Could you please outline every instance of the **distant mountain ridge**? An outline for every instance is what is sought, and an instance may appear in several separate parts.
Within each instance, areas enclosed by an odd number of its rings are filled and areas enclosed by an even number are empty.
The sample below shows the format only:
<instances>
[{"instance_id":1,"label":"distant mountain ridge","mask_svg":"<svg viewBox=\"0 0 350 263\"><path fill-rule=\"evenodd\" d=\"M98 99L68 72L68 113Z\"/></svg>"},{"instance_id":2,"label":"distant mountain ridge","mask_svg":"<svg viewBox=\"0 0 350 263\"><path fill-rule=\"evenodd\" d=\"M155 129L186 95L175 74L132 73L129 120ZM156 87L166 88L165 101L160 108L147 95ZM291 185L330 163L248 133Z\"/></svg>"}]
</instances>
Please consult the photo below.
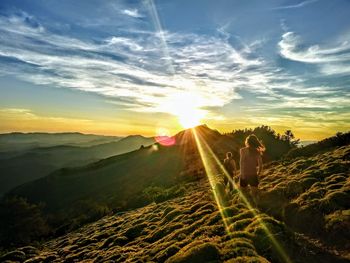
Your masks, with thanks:
<instances>
[{"instance_id":1,"label":"distant mountain ridge","mask_svg":"<svg viewBox=\"0 0 350 263\"><path fill-rule=\"evenodd\" d=\"M46 175L60 168L67 167L75 167L85 165L92 162L115 155L126 153L140 148L141 145L148 146L156 141L152 138L144 137L140 135L136 135L123 138L116 141L108 142L101 141L101 143L89 146L57 145L51 146L45 146L32 149L24 150L15 153L9 152L4 152L0 153L0 196L9 190L23 183L31 181ZM87 143L92 143L90 142L84 142L83 145Z\"/></svg>"},{"instance_id":2,"label":"distant mountain ridge","mask_svg":"<svg viewBox=\"0 0 350 263\"><path fill-rule=\"evenodd\" d=\"M0 134L0 152L10 152L21 151L41 147L47 147L59 145L84 146L90 146L98 144L117 141L123 138L119 136L108 136L89 134L85 134L77 132L51 133L46 133L38 132L30 133L14 132L12 133L8 133Z\"/></svg>"},{"instance_id":3,"label":"distant mountain ridge","mask_svg":"<svg viewBox=\"0 0 350 263\"><path fill-rule=\"evenodd\" d=\"M313 140L307 140L303 141L300 141L301 146L306 146L312 144L317 143L317 141Z\"/></svg>"}]
</instances>

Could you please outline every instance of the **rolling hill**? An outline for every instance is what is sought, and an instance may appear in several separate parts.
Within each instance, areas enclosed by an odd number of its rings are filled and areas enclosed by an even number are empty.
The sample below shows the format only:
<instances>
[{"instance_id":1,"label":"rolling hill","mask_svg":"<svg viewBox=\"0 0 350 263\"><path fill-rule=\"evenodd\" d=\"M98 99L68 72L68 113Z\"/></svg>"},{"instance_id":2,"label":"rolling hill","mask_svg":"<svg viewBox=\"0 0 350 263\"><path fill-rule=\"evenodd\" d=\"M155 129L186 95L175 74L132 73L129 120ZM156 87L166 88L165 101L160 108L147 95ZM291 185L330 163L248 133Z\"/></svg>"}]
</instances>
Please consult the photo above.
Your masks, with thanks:
<instances>
[{"instance_id":1,"label":"rolling hill","mask_svg":"<svg viewBox=\"0 0 350 263\"><path fill-rule=\"evenodd\" d=\"M11 189L17 186L30 181L43 177L56 170L65 167L74 167L86 165L91 162L95 162L101 159L139 149L142 145L146 146L154 143L154 139L136 135L122 138L112 142L102 143L105 139L99 139L100 144L96 144L96 139L94 142L96 145L81 147L82 146L62 145L36 148L19 152L14 156L10 153L2 153L2 158L0 158L0 196ZM73 140L74 137L79 137L82 135L72 136L70 133L69 140ZM59 135L59 139L63 136L66 140L66 135ZM79 143L83 140L78 140L74 143ZM84 135L95 138L95 136L90 135ZM46 134L45 136L55 136Z\"/></svg>"},{"instance_id":2,"label":"rolling hill","mask_svg":"<svg viewBox=\"0 0 350 263\"><path fill-rule=\"evenodd\" d=\"M216 178L212 188L206 177L202 178L195 182L186 183L182 196L129 211L108 216L65 235L51 240L37 247L33 246L21 247L2 256L0 260L12 260L11 262L163 262L171 263L178 262L225 262L229 263L246 262L286 262L337 263L350 262L349 237L350 229L350 158L350 146L342 146L307 158L303 157L272 163L265 169L260 182L261 193L260 200L254 206L248 194L245 201L237 190L232 193L227 193L221 183L220 178ZM104 162L127 160L129 155L144 155L148 148L143 152L135 152L120 156L118 160L111 159L99 162L105 168Z\"/></svg>"}]
</instances>

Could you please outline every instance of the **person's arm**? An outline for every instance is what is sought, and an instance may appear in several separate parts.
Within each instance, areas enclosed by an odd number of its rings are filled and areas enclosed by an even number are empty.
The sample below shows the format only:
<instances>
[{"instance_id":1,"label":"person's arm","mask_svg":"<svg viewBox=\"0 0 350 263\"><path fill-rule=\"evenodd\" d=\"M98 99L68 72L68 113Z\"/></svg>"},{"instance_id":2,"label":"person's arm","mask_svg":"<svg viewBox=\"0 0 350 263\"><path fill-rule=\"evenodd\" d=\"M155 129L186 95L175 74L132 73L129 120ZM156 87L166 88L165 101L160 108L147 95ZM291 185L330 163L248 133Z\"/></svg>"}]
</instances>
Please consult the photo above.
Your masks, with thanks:
<instances>
[{"instance_id":1,"label":"person's arm","mask_svg":"<svg viewBox=\"0 0 350 263\"><path fill-rule=\"evenodd\" d=\"M258 173L256 174L260 175L261 175L261 174L263 170L263 164L261 155L259 155L258 160Z\"/></svg>"},{"instance_id":2,"label":"person's arm","mask_svg":"<svg viewBox=\"0 0 350 263\"><path fill-rule=\"evenodd\" d=\"M244 165L243 166L244 160L244 153L243 149L244 148L240 149L240 172L242 177L242 173L244 173L243 169Z\"/></svg>"}]
</instances>

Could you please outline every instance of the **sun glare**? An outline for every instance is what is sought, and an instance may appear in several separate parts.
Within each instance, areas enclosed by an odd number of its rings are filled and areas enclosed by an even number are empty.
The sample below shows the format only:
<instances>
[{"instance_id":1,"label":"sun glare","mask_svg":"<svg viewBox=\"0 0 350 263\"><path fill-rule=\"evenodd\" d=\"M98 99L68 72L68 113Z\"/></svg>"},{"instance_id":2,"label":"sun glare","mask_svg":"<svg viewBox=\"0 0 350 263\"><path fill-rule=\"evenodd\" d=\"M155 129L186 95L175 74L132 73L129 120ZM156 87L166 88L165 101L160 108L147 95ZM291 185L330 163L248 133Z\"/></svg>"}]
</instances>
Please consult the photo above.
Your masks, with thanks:
<instances>
[{"instance_id":1,"label":"sun glare","mask_svg":"<svg viewBox=\"0 0 350 263\"><path fill-rule=\"evenodd\" d=\"M187 93L180 93L175 95L170 98L168 105L170 113L176 116L180 125L184 128L191 128L201 124L201 121L205 115L204 111L200 109L201 97L193 93L185 92Z\"/></svg>"},{"instance_id":2,"label":"sun glare","mask_svg":"<svg viewBox=\"0 0 350 263\"><path fill-rule=\"evenodd\" d=\"M179 122L183 127L187 129L187 128L191 128L196 126L200 124L200 119L194 114L196 113L187 113L189 114L179 115Z\"/></svg>"}]
</instances>

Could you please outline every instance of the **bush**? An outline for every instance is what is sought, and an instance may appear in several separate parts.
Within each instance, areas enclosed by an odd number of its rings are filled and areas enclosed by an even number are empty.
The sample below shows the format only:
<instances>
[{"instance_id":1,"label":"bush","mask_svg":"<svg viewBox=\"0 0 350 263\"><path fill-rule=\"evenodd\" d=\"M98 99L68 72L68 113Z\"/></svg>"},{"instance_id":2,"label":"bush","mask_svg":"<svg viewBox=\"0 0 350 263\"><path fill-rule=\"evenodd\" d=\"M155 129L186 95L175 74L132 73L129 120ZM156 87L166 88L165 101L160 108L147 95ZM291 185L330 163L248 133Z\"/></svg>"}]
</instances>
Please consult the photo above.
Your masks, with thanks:
<instances>
[{"instance_id":1,"label":"bush","mask_svg":"<svg viewBox=\"0 0 350 263\"><path fill-rule=\"evenodd\" d=\"M32 240L36 240L48 234L49 232L49 228L46 221L42 215L42 211L43 205L37 205L28 203L26 199L18 197L12 197L1 201L0 206L0 245L4 247L8 247L22 245L30 243Z\"/></svg>"},{"instance_id":2,"label":"bush","mask_svg":"<svg viewBox=\"0 0 350 263\"><path fill-rule=\"evenodd\" d=\"M143 194L147 200L148 200L151 202L156 202L161 200L165 198L166 194L166 192L164 188L156 186L151 186L144 189Z\"/></svg>"},{"instance_id":3,"label":"bush","mask_svg":"<svg viewBox=\"0 0 350 263\"><path fill-rule=\"evenodd\" d=\"M150 202L154 202L159 203L170 199L173 198L181 196L185 193L185 188L183 187L175 186L167 189L162 187L156 186L150 186L143 190L142 194L144 198L145 198Z\"/></svg>"},{"instance_id":4,"label":"bush","mask_svg":"<svg viewBox=\"0 0 350 263\"><path fill-rule=\"evenodd\" d=\"M95 201L86 199L87 200L81 200L77 202L73 205L71 209L66 210L58 212L48 215L48 222L54 230L56 236L60 236L85 224L91 222L95 221L101 218L106 215L110 213L110 208L106 205L102 203L99 203Z\"/></svg>"}]
</instances>

